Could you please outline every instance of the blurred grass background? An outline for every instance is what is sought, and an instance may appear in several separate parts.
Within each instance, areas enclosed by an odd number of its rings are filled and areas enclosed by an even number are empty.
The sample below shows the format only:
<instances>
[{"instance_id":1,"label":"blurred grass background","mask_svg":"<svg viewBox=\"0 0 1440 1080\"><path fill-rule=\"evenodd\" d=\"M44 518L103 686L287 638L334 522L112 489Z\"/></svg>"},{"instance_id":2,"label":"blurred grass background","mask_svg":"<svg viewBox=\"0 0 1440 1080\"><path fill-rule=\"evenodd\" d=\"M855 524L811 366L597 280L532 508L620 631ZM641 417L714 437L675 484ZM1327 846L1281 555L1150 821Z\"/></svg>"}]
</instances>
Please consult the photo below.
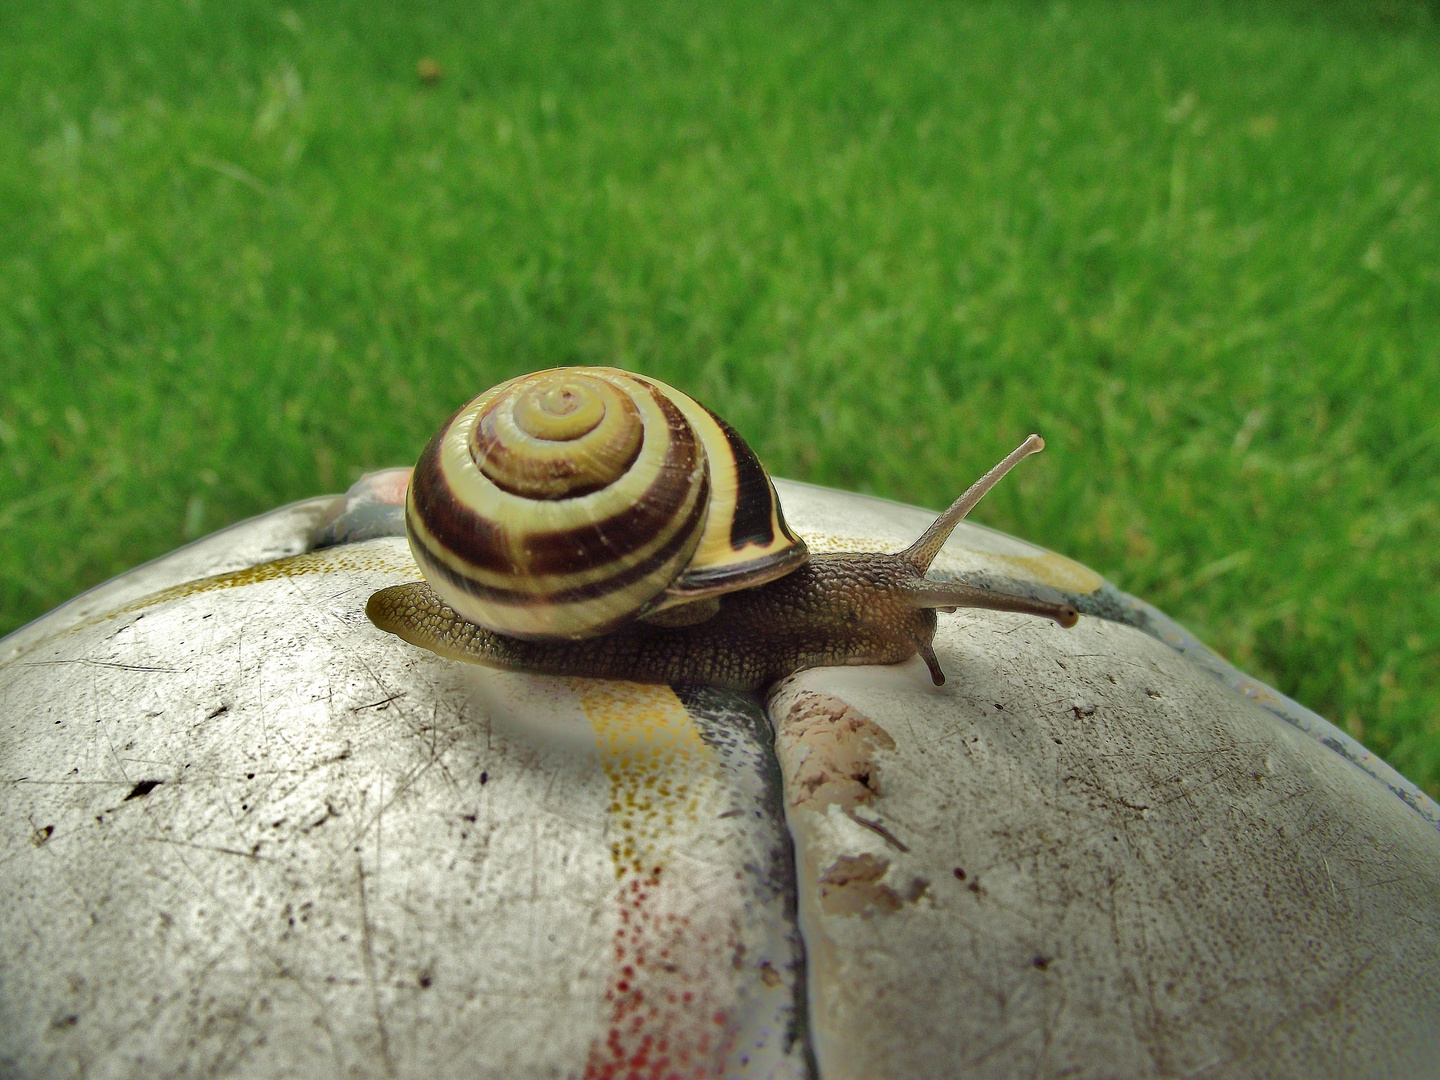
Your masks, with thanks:
<instances>
[{"instance_id":1,"label":"blurred grass background","mask_svg":"<svg viewBox=\"0 0 1440 1080\"><path fill-rule=\"evenodd\" d=\"M340 2L78 0L0 6L0 634L97 582L202 533L302 496L342 489L365 469L409 461L458 402L509 374L560 363L615 363L673 380L733 421L777 474L941 506L1032 429L1051 447L990 496L976 517L1077 558L1170 612L1235 662L1331 717L1440 797L1440 261L1440 18L1433 3L1180 0L930 3Z\"/></svg>"}]
</instances>

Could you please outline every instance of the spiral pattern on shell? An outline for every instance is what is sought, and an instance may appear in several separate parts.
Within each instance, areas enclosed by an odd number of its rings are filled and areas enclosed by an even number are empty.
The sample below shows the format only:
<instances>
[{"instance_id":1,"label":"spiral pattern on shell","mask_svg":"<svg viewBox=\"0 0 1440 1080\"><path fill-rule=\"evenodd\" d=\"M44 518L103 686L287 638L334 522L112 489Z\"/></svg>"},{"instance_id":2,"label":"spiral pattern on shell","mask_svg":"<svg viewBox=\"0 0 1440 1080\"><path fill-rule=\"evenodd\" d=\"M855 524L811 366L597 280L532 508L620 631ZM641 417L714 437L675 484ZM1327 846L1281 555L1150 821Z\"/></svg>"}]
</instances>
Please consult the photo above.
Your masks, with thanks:
<instances>
[{"instance_id":1,"label":"spiral pattern on shell","mask_svg":"<svg viewBox=\"0 0 1440 1080\"><path fill-rule=\"evenodd\" d=\"M435 592L468 621L520 639L575 638L601 633L650 610L774 578L804 561L806 549L785 527L768 478L738 436L695 401L655 380L608 368L560 368L519 377L482 394L461 408L431 441L417 463L407 499L407 533L419 567Z\"/></svg>"}]
</instances>

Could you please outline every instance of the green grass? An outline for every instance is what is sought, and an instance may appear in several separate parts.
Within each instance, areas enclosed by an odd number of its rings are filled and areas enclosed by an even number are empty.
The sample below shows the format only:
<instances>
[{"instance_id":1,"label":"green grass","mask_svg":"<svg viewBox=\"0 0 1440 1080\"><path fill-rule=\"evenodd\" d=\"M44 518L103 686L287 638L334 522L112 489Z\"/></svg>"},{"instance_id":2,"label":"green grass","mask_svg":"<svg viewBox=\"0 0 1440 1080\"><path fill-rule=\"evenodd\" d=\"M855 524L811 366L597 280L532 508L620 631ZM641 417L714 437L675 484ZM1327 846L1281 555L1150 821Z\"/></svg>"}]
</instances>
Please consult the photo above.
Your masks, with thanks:
<instances>
[{"instance_id":1,"label":"green grass","mask_svg":"<svg viewBox=\"0 0 1440 1080\"><path fill-rule=\"evenodd\" d=\"M0 511L0 634L92 584L200 533L298 497L342 488L363 470L408 461L456 403L509 374L559 363L619 363L677 382L732 420L776 473L938 507L1032 429L1051 447L987 499L977 517L1080 559L1167 610L1236 662L1346 726L1432 793L1440 796L1440 140L1440 39L1433 5L1163 2L750 4L668 3L166 3L9 4L0 10ZM416 78L422 56L444 67L438 84Z\"/></svg>"}]
</instances>

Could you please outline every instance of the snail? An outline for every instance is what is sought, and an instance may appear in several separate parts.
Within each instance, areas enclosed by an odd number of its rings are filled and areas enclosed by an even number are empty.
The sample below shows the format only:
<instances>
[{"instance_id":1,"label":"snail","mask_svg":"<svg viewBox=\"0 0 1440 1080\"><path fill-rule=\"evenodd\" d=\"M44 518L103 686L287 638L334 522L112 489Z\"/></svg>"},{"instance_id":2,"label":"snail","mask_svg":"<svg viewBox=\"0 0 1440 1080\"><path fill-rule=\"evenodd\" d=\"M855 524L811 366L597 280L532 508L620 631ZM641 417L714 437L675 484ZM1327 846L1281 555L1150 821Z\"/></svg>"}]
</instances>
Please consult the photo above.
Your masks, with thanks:
<instances>
[{"instance_id":1,"label":"snail","mask_svg":"<svg viewBox=\"0 0 1440 1080\"><path fill-rule=\"evenodd\" d=\"M374 625L445 657L531 672L761 690L800 669L827 665L899 663L920 654L938 686L945 678L932 647L937 612L973 607L1035 614L1072 627L1079 617L1070 604L927 578L926 571L955 526L997 481L1044 442L1033 434L960 496L913 545L898 553L811 554L785 523L774 486L752 451L729 425L683 393L647 376L601 367L552 369L505 381L461 407L430 441L414 469L404 511L411 550L426 580L382 589L371 596L365 611Z\"/></svg>"}]
</instances>

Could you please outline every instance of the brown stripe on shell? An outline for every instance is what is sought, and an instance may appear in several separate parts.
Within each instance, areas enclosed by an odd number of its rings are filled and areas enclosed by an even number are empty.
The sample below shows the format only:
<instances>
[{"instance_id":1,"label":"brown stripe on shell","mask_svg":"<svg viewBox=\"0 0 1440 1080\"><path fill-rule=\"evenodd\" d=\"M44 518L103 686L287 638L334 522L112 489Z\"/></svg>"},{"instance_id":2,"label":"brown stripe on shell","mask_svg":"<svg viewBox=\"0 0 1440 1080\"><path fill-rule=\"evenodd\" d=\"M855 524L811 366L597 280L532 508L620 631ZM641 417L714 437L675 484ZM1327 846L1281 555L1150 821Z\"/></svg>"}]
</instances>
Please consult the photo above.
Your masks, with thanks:
<instances>
[{"instance_id":1,"label":"brown stripe on shell","mask_svg":"<svg viewBox=\"0 0 1440 1080\"><path fill-rule=\"evenodd\" d=\"M501 490L527 498L558 500L585 496L615 482L631 469L643 448L643 432L638 438L630 428L634 444L622 461L611 456L604 464L606 478L587 483L580 479L582 469L573 452L583 438L593 436L595 429L565 443L573 444L570 452L543 459L526 453L526 447L508 444L496 430L497 409L513 405L513 393L500 395L477 417L471 432L469 450L480 471ZM623 417L602 417L601 423L640 425L642 421L636 407L625 392L607 382L609 387L617 391L621 409L628 414ZM554 494L527 489L527 483L532 488L553 489Z\"/></svg>"},{"instance_id":2,"label":"brown stripe on shell","mask_svg":"<svg viewBox=\"0 0 1440 1080\"><path fill-rule=\"evenodd\" d=\"M464 535L467 541L465 557L477 565L484 565L480 558L498 559L504 552L504 531L492 521L460 507L444 476L440 463L441 442L463 407L432 438L423 451L413 471L406 506L407 519L411 514L417 514L424 520L426 529L445 546L453 550L455 536ZM419 534L412 526L408 530L413 544Z\"/></svg>"},{"instance_id":3,"label":"brown stripe on shell","mask_svg":"<svg viewBox=\"0 0 1440 1080\"><path fill-rule=\"evenodd\" d=\"M591 600L626 588L650 574L674 558L698 530L707 507L708 483L706 479L687 519L661 547L641 561L619 573L604 579L544 594L543 599L549 603ZM519 605L534 600L537 594L533 591L498 588L486 585L455 570L436 557L429 547L421 542L424 575L428 578L434 577L442 579L458 590L482 600L503 604ZM663 585L654 591L657 596L663 591Z\"/></svg>"},{"instance_id":4,"label":"brown stripe on shell","mask_svg":"<svg viewBox=\"0 0 1440 1080\"><path fill-rule=\"evenodd\" d=\"M431 441L416 466L412 487L415 510L423 517L426 528L447 553L482 570L497 574L561 575L582 572L626 556L663 533L677 506L685 504L685 486L697 468L699 451L684 415L655 388L647 386L666 417L668 443L665 461L651 486L626 508L604 520L564 530L531 534L522 538L527 564L517 565L511 557L506 529L472 511L452 494L439 466L440 446L449 422Z\"/></svg>"},{"instance_id":5,"label":"brown stripe on shell","mask_svg":"<svg viewBox=\"0 0 1440 1080\"><path fill-rule=\"evenodd\" d=\"M685 503L691 479L697 470L704 477L699 446L691 436L691 428L677 408L656 390L651 391L666 415L668 444L665 459L653 484L627 507L607 519L564 531L532 534L524 542L531 572L538 574L563 574L589 569L602 562L624 557L665 532L673 523L674 513ZM694 504L704 506L698 497Z\"/></svg>"},{"instance_id":6,"label":"brown stripe on shell","mask_svg":"<svg viewBox=\"0 0 1440 1080\"><path fill-rule=\"evenodd\" d=\"M731 522L730 545L736 551L750 545L768 547L775 542L774 526L777 520L786 537L790 535L778 511L778 500L766 472L751 448L727 422L708 409L727 441L736 472L736 499Z\"/></svg>"}]
</instances>

